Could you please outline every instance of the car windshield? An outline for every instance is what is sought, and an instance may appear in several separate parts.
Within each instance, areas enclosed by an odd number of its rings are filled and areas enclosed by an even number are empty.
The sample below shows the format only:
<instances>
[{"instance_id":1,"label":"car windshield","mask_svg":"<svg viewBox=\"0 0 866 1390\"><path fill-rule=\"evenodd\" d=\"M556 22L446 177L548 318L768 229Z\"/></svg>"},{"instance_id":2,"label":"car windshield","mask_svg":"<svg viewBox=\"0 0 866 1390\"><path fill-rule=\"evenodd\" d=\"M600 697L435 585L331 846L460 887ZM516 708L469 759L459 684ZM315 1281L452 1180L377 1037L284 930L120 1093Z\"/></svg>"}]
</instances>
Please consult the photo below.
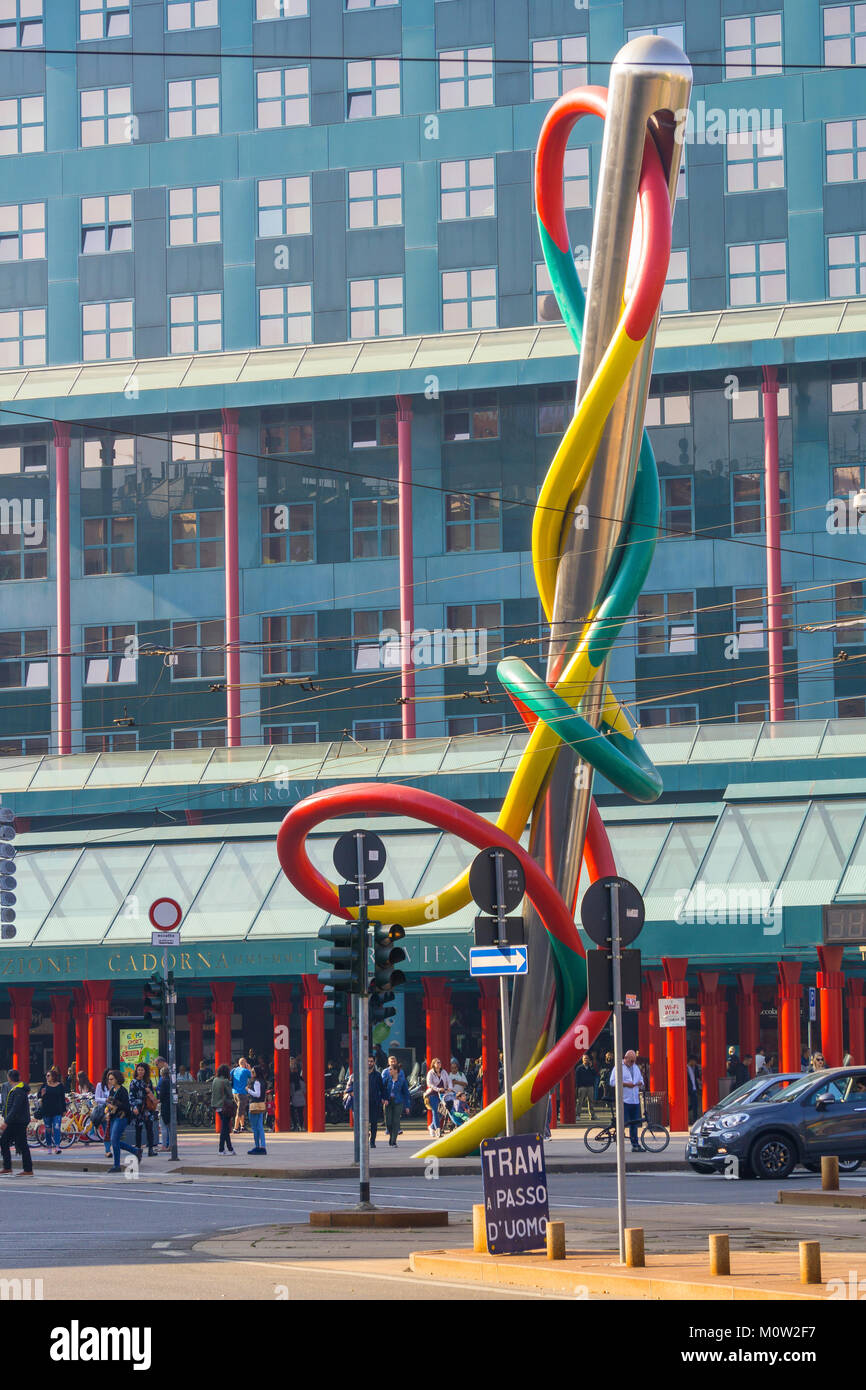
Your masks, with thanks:
<instances>
[{"instance_id":1,"label":"car windshield","mask_svg":"<svg viewBox=\"0 0 866 1390\"><path fill-rule=\"evenodd\" d=\"M811 1087L815 1085L818 1078L815 1073L807 1073L798 1080L794 1081L781 1093L772 1097L772 1103L786 1103L799 1097Z\"/></svg>"},{"instance_id":2,"label":"car windshield","mask_svg":"<svg viewBox=\"0 0 866 1390\"><path fill-rule=\"evenodd\" d=\"M755 1091L760 1088L765 1078L757 1077L749 1080L731 1092L719 1102L717 1108L724 1109L741 1102Z\"/></svg>"}]
</instances>

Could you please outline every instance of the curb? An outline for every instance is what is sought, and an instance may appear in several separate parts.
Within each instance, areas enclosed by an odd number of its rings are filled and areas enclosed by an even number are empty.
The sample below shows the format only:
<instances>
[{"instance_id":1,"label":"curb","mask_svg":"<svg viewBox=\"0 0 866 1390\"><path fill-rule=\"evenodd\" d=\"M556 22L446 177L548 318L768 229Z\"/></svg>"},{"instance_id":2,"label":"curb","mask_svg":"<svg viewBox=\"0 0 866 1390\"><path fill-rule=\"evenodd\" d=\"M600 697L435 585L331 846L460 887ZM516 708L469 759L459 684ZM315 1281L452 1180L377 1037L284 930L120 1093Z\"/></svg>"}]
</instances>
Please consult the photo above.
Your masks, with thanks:
<instances>
[{"instance_id":1,"label":"curb","mask_svg":"<svg viewBox=\"0 0 866 1390\"><path fill-rule=\"evenodd\" d=\"M287 1180L317 1180L357 1178L357 1165L297 1168L271 1167L264 1165L218 1168L183 1161L161 1170L166 1176L258 1178L277 1178ZM545 1165L547 1174L591 1174L616 1173L615 1164L592 1161L552 1160ZM34 1170L71 1174L106 1170L102 1161L59 1162L33 1157ZM385 1167L370 1167L371 1178L401 1177L416 1177L423 1173L424 1159L411 1165L402 1163ZM441 1176L481 1176L480 1158L471 1162L439 1160ZM684 1160L662 1160L657 1162L627 1165L630 1174L650 1172L671 1173L683 1172ZM149 1177L156 1172L151 1168L142 1168ZM152 1165L158 1160L150 1159Z\"/></svg>"},{"instance_id":2,"label":"curb","mask_svg":"<svg viewBox=\"0 0 866 1390\"><path fill-rule=\"evenodd\" d=\"M450 1217L447 1211L422 1210L418 1211L381 1208L372 1211L358 1211L343 1209L327 1211L310 1211L309 1226L318 1229L370 1229L374 1228L397 1229L417 1229L448 1226Z\"/></svg>"},{"instance_id":3,"label":"curb","mask_svg":"<svg viewBox=\"0 0 866 1390\"><path fill-rule=\"evenodd\" d=\"M777 1199L779 1204L806 1206L820 1208L826 1207L833 1208L866 1209L866 1194L817 1191L813 1192L799 1191L780 1191Z\"/></svg>"}]
</instances>

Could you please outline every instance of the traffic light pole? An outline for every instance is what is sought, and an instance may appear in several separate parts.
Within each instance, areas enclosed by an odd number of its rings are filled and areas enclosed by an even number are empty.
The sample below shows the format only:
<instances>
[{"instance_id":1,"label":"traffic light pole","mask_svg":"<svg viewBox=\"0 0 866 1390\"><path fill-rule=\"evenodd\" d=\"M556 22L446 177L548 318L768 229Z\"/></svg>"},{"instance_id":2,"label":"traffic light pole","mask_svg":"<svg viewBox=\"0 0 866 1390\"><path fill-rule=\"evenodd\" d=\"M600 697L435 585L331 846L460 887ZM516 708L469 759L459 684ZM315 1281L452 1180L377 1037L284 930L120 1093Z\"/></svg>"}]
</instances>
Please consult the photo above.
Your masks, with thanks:
<instances>
[{"instance_id":1,"label":"traffic light pole","mask_svg":"<svg viewBox=\"0 0 866 1390\"><path fill-rule=\"evenodd\" d=\"M612 979L613 989L613 1037L614 1041L616 1156L618 1231L619 1257L621 1263L625 1264L625 1229L627 1221L625 1167L622 1006L620 913L619 883L614 881L610 886Z\"/></svg>"},{"instance_id":2,"label":"traffic light pole","mask_svg":"<svg viewBox=\"0 0 866 1390\"><path fill-rule=\"evenodd\" d=\"M514 1125L512 1085L510 1006L507 977L500 974L499 983L503 1051L503 1078L505 1098L506 1126L506 1137L512 1137L514 1133ZM504 909L505 897L503 857L501 852L494 855L496 887L497 921L497 941L501 949L505 949L507 942L506 914Z\"/></svg>"},{"instance_id":3,"label":"traffic light pole","mask_svg":"<svg viewBox=\"0 0 866 1390\"><path fill-rule=\"evenodd\" d=\"M359 893L359 920L362 932L362 963L361 980L363 988L358 997L358 1040L354 1089L355 1105L355 1118L359 1133L359 1205L364 1208L370 1208L369 1147L369 1106L370 1092L368 1072L369 1042L368 924L364 849L364 831L358 831L356 835L358 885Z\"/></svg>"},{"instance_id":4,"label":"traffic light pole","mask_svg":"<svg viewBox=\"0 0 866 1390\"><path fill-rule=\"evenodd\" d=\"M166 1008L166 1023L168 1062L170 1086L170 1140L171 1148L170 1161L178 1161L177 1126L176 1038L176 996L174 990L174 982L169 983L168 952L167 946L163 951L163 972ZM157 1110L157 1125L162 1117Z\"/></svg>"}]
</instances>

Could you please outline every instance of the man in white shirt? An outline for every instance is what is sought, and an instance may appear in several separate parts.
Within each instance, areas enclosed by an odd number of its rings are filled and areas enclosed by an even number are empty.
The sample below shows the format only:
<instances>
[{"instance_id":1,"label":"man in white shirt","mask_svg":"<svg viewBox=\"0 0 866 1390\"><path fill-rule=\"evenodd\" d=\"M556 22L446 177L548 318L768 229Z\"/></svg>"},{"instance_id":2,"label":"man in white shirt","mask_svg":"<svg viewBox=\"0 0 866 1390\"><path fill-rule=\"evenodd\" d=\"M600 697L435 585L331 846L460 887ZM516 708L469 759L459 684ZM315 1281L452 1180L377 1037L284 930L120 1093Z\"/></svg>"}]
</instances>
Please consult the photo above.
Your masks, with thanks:
<instances>
[{"instance_id":1,"label":"man in white shirt","mask_svg":"<svg viewBox=\"0 0 866 1390\"><path fill-rule=\"evenodd\" d=\"M622 1073L624 1120L628 1126L632 1152L642 1152L638 1137L638 1124L641 1119L640 1093L644 1088L644 1080L640 1069L636 1064L636 1054L632 1049L623 1054ZM615 1087L618 1081L616 1067L611 1071L610 1084Z\"/></svg>"},{"instance_id":2,"label":"man in white shirt","mask_svg":"<svg viewBox=\"0 0 866 1390\"><path fill-rule=\"evenodd\" d=\"M754 1059L754 1068L756 1076L761 1075L766 1069L766 1057L761 1048L756 1053Z\"/></svg>"}]
</instances>

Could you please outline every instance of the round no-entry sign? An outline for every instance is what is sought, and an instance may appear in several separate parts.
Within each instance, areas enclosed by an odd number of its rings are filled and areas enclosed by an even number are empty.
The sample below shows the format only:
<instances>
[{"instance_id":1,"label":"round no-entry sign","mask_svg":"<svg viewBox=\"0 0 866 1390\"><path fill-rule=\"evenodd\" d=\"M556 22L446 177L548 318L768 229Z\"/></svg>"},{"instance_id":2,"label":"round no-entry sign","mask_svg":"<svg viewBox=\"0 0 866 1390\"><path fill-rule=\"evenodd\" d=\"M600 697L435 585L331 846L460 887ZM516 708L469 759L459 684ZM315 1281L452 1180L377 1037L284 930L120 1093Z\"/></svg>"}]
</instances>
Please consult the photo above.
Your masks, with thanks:
<instances>
[{"instance_id":1,"label":"round no-entry sign","mask_svg":"<svg viewBox=\"0 0 866 1390\"><path fill-rule=\"evenodd\" d=\"M173 931L179 926L182 916L182 910L180 906L173 898L163 897L154 901L149 908L149 919L153 927L159 931Z\"/></svg>"}]
</instances>

